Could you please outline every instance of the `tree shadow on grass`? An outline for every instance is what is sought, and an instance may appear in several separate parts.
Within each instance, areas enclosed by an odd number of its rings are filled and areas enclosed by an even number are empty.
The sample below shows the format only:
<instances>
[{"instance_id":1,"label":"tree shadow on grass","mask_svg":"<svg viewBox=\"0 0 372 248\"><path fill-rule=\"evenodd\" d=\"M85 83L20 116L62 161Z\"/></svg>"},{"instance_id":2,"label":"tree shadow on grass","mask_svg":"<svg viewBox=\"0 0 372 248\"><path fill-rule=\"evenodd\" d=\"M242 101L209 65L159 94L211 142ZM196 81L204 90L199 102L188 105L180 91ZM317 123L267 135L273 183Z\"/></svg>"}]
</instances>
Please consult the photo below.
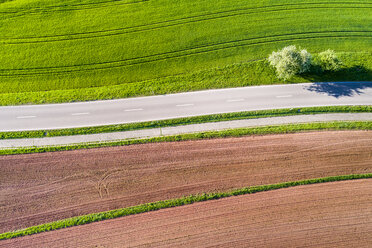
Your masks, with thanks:
<instances>
[{"instance_id":1,"label":"tree shadow on grass","mask_svg":"<svg viewBox=\"0 0 372 248\"><path fill-rule=\"evenodd\" d=\"M303 77L309 81L314 82L324 82L322 83L315 83L309 86L305 87L307 90L319 93L325 93L336 98L344 96L350 97L354 95L359 95L365 93L362 91L368 88L372 88L372 71L362 66L356 66L344 68L338 71L334 72L326 72L322 73L320 69L315 66L314 65L310 73L303 75Z\"/></svg>"},{"instance_id":2,"label":"tree shadow on grass","mask_svg":"<svg viewBox=\"0 0 372 248\"><path fill-rule=\"evenodd\" d=\"M319 93L324 93L330 96L337 98L345 96L350 97L355 95L359 95L365 93L362 91L368 88L372 88L372 82L326 82L324 83L313 83L312 85L308 86L304 86L304 88L310 91L316 92Z\"/></svg>"},{"instance_id":3,"label":"tree shadow on grass","mask_svg":"<svg viewBox=\"0 0 372 248\"><path fill-rule=\"evenodd\" d=\"M311 82L350 82L355 81L357 82L372 81L372 70L368 69L363 66L358 65L350 67L345 67L337 71L333 72L322 72L319 66L314 65L316 66L312 66L310 72L300 75L305 79Z\"/></svg>"}]
</instances>

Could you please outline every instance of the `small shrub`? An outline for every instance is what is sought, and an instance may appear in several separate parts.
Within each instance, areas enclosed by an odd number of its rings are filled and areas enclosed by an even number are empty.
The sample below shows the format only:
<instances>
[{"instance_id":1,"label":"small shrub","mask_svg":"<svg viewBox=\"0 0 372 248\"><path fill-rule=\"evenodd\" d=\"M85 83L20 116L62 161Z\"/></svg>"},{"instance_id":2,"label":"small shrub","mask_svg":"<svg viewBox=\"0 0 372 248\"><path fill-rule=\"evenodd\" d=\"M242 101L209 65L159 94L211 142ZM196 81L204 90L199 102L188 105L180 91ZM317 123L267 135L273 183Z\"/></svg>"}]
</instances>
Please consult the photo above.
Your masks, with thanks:
<instances>
[{"instance_id":1,"label":"small shrub","mask_svg":"<svg viewBox=\"0 0 372 248\"><path fill-rule=\"evenodd\" d=\"M270 65L276 68L277 76L282 79L286 80L297 74L300 74L309 71L311 65L312 57L310 53L303 49L301 51L296 48L293 44L292 46L288 46L276 52L274 52L269 56L268 60L270 63Z\"/></svg>"},{"instance_id":2,"label":"small shrub","mask_svg":"<svg viewBox=\"0 0 372 248\"><path fill-rule=\"evenodd\" d=\"M339 70L341 66L341 62L337 56L335 52L335 51L329 49L325 51L318 54L316 61L316 64L320 66L320 68L324 71L335 71Z\"/></svg>"}]
</instances>

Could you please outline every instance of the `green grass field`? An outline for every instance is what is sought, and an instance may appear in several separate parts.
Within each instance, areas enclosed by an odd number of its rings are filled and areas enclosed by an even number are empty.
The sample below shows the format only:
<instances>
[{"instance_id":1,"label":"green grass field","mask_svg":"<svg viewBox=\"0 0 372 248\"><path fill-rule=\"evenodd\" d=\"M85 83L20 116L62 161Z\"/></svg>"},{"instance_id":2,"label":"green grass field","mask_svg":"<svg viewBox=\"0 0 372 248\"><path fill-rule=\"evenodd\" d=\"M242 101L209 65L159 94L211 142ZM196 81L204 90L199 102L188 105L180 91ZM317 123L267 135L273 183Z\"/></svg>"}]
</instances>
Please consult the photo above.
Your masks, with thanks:
<instances>
[{"instance_id":1,"label":"green grass field","mask_svg":"<svg viewBox=\"0 0 372 248\"><path fill-rule=\"evenodd\" d=\"M0 0L0 105L104 99L196 90L201 89L284 83L275 78L275 73L264 60L272 51L291 44L303 47L314 53L330 48L335 50L344 61L344 68L340 72L321 76L309 74L294 78L287 83L311 81L372 80L372 0L349 1L291 0L274 1L220 0L65 0Z\"/></svg>"}]
</instances>

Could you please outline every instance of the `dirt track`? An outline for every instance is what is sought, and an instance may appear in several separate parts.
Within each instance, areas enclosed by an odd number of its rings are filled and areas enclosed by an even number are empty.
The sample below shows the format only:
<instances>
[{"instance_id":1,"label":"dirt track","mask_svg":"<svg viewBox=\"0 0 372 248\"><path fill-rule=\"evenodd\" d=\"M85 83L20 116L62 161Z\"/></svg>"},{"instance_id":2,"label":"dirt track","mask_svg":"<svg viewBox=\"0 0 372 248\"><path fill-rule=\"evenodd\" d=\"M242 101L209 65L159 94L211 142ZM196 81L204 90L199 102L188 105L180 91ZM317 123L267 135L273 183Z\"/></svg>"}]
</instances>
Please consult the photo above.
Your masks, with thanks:
<instances>
[{"instance_id":1,"label":"dirt track","mask_svg":"<svg viewBox=\"0 0 372 248\"><path fill-rule=\"evenodd\" d=\"M0 157L0 232L11 230L73 216L113 209L195 193L215 191L247 186L335 175L372 172L372 131L345 131L343 132L321 132L301 134L275 135L182 142L150 144L121 147L38 154L7 156Z\"/></svg>"},{"instance_id":2,"label":"dirt track","mask_svg":"<svg viewBox=\"0 0 372 248\"><path fill-rule=\"evenodd\" d=\"M368 247L372 242L372 207L372 180L368 179L303 186L217 200L141 214L64 229L0 242L0 247L10 246L14 247L160 247L290 247Z\"/></svg>"}]
</instances>

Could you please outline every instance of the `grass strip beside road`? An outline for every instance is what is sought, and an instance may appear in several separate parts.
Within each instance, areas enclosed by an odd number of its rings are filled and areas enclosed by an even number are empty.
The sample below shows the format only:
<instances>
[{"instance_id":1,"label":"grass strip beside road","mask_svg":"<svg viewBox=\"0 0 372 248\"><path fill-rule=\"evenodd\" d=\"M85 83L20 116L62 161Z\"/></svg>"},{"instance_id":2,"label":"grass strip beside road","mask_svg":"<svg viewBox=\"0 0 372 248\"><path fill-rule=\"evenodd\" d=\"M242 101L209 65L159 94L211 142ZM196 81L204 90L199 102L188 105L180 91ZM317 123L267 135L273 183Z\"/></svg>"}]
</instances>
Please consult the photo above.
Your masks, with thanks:
<instances>
[{"instance_id":1,"label":"grass strip beside road","mask_svg":"<svg viewBox=\"0 0 372 248\"><path fill-rule=\"evenodd\" d=\"M185 125L196 124L211 122L216 122L246 119L274 117L300 115L331 113L353 113L372 112L372 106L327 106L323 107L312 107L283 109L265 110L228 113L216 114L181 118L144 122L123 124L89 127L62 129L26 131L0 132L0 139L38 138L62 136L81 135L125 131L165 127Z\"/></svg>"},{"instance_id":2,"label":"grass strip beside road","mask_svg":"<svg viewBox=\"0 0 372 248\"><path fill-rule=\"evenodd\" d=\"M233 196L251 194L260 192L305 185L350 180L363 179L372 178L372 173L368 174L360 174L336 176L303 180L299 181L285 182L276 184L253 186L234 190L226 192L207 193L196 195L191 195L176 199L173 199L148 203L130 207L103 212L90 214L66 219L30 227L20 230L8 232L0 234L0 240L9 239L29 235L71 227L120 217L148 212L168 208L192 204L197 202L201 202L211 200L215 200Z\"/></svg>"},{"instance_id":3,"label":"grass strip beside road","mask_svg":"<svg viewBox=\"0 0 372 248\"><path fill-rule=\"evenodd\" d=\"M206 139L232 137L238 137L250 135L282 134L306 131L333 130L372 130L372 121L355 121L347 122L338 121L334 122L322 122L298 124L279 125L247 128L230 129L219 131L213 131L165 136L142 139L132 139L109 142L83 143L68 145L55 146L35 147L27 147L21 148L0 150L0 155L13 155L17 154L40 153L47 152L64 151L80 149L85 149L105 147L121 146L139 144L163 142L169 142Z\"/></svg>"}]
</instances>

